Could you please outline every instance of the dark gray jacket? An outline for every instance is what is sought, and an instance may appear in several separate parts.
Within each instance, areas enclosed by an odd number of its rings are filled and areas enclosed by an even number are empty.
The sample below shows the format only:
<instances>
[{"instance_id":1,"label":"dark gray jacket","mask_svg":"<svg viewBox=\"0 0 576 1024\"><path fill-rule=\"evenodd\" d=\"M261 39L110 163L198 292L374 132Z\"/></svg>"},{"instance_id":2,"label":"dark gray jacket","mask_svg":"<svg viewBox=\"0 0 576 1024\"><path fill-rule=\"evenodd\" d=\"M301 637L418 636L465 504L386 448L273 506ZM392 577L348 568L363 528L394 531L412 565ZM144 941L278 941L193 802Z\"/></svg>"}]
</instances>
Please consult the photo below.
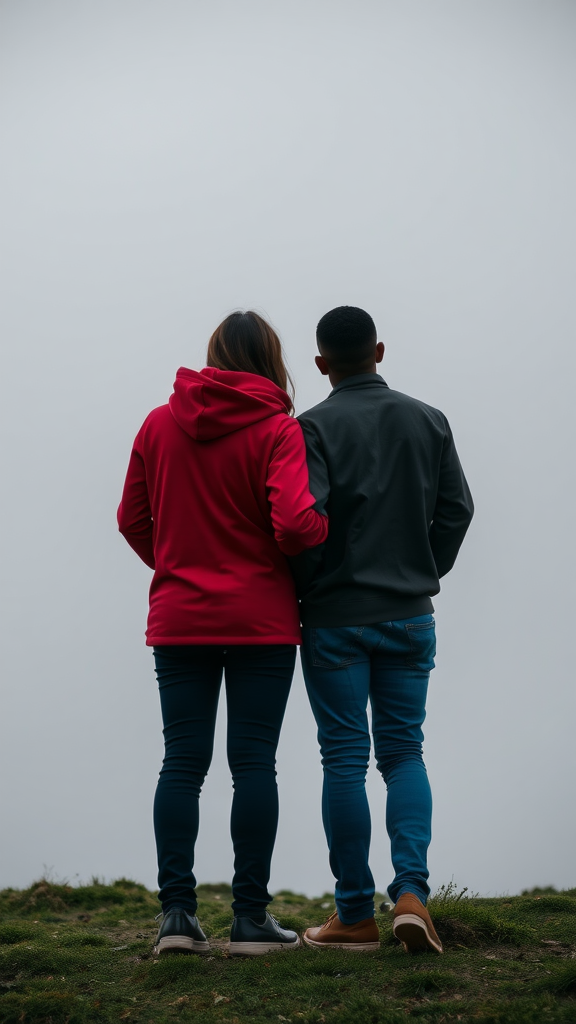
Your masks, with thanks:
<instances>
[{"instance_id":1,"label":"dark gray jacket","mask_svg":"<svg viewBox=\"0 0 576 1024\"><path fill-rule=\"evenodd\" d=\"M303 625L315 627L366 624L427 614L434 609L430 598L440 590L439 579L451 569L473 515L473 503L447 420L440 411L390 388L378 374L363 374L345 379L333 389L327 399L299 417L306 441L311 488L319 509L325 509L330 519L328 539L320 548L304 552L292 561L300 598Z\"/></svg>"}]
</instances>

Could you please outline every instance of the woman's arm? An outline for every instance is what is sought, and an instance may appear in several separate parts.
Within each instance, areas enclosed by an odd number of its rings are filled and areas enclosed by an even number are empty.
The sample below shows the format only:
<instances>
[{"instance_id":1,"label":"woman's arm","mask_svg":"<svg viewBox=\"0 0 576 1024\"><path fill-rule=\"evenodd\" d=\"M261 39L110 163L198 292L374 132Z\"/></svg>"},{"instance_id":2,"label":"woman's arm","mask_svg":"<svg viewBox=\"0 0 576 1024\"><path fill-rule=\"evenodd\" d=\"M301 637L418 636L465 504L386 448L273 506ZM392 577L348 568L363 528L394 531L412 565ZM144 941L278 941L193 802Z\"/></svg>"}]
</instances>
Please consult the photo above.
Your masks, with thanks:
<instances>
[{"instance_id":1,"label":"woman's arm","mask_svg":"<svg viewBox=\"0 0 576 1024\"><path fill-rule=\"evenodd\" d=\"M328 518L314 510L315 499L310 492L305 446L301 426L294 420L287 417L279 433L267 473L267 491L275 537L280 548L287 555L295 555L307 548L315 547L325 541L328 533Z\"/></svg>"},{"instance_id":2,"label":"woman's arm","mask_svg":"<svg viewBox=\"0 0 576 1024\"><path fill-rule=\"evenodd\" d=\"M126 477L122 498L117 515L119 530L133 549L150 568L155 569L155 562L152 538L153 534L153 523L146 480L144 461L140 453L133 447Z\"/></svg>"}]
</instances>

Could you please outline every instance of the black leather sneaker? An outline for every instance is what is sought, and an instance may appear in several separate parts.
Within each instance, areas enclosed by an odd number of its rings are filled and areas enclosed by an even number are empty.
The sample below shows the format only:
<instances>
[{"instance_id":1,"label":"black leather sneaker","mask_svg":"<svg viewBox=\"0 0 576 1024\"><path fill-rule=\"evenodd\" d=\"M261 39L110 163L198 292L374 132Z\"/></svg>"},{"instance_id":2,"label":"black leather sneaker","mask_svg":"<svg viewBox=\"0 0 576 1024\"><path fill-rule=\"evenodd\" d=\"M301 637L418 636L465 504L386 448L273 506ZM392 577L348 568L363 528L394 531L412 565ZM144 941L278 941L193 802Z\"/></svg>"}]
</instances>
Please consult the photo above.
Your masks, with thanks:
<instances>
[{"instance_id":1,"label":"black leather sneaker","mask_svg":"<svg viewBox=\"0 0 576 1024\"><path fill-rule=\"evenodd\" d=\"M236 955L255 956L265 954L269 952L296 949L300 944L300 940L296 932L282 928L276 920L270 914L266 912L264 924L259 924L250 918L242 917L235 917L232 925L229 946L229 954Z\"/></svg>"},{"instance_id":2,"label":"black leather sneaker","mask_svg":"<svg viewBox=\"0 0 576 1024\"><path fill-rule=\"evenodd\" d=\"M211 950L209 944L199 924L196 916L192 916L182 908L177 907L169 909L164 916L156 939L156 943L153 952L159 954L169 951L178 951L188 953L195 952L199 953Z\"/></svg>"}]
</instances>

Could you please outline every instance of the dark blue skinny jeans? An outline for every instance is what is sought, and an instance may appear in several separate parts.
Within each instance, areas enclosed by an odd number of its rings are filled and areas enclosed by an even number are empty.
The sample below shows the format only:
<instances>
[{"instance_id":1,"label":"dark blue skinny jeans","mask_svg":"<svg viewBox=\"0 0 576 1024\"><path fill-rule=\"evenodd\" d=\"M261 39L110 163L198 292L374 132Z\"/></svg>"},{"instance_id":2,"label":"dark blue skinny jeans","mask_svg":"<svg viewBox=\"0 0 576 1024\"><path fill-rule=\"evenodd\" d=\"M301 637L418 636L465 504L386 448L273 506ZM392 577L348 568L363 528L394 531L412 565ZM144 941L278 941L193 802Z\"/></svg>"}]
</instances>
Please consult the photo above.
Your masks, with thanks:
<instances>
[{"instance_id":1,"label":"dark blue skinny jeans","mask_svg":"<svg viewBox=\"0 0 576 1024\"><path fill-rule=\"evenodd\" d=\"M296 650L294 645L180 646L155 646L154 651L164 728L165 755L156 791L154 806L154 822L159 870L159 896L164 912L177 905L195 915L197 905L193 867L199 820L199 794L211 762L219 694L223 673L225 677L228 719L227 752L234 785L231 818L231 832L234 850L233 909L237 916L261 915L272 898L267 890L278 819L278 799L275 765L277 745L293 675Z\"/></svg>"},{"instance_id":2,"label":"dark blue skinny jeans","mask_svg":"<svg viewBox=\"0 0 576 1024\"><path fill-rule=\"evenodd\" d=\"M307 690L317 724L324 771L322 812L332 871L336 879L336 903L340 919L349 925L374 915L374 881L368 862L372 823L364 784L371 750L366 704L371 701L375 760L387 787L386 824L391 843L391 857L396 876L387 890L394 903L403 892L413 893L425 904L429 894L427 856L431 833L432 800L428 778L422 755L423 728L429 672L434 667L435 627L432 614L365 626L305 629L303 633L302 660Z\"/></svg>"}]
</instances>

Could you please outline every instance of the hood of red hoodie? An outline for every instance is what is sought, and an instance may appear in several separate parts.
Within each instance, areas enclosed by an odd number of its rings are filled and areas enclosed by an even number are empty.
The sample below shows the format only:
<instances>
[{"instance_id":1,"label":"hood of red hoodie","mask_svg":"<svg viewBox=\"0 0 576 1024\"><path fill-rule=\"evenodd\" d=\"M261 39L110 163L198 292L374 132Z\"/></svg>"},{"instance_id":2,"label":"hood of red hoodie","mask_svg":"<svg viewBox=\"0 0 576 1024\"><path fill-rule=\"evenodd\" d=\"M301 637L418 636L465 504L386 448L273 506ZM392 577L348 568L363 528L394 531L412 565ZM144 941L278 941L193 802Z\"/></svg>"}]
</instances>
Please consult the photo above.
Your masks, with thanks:
<instances>
[{"instance_id":1,"label":"hood of red hoodie","mask_svg":"<svg viewBox=\"0 0 576 1024\"><path fill-rule=\"evenodd\" d=\"M170 411L178 424L194 439L200 441L218 438L278 413L287 413L290 409L290 400L286 392L266 378L255 374L223 370L207 367L199 372L182 367L177 371L173 394L169 400Z\"/></svg>"}]
</instances>

